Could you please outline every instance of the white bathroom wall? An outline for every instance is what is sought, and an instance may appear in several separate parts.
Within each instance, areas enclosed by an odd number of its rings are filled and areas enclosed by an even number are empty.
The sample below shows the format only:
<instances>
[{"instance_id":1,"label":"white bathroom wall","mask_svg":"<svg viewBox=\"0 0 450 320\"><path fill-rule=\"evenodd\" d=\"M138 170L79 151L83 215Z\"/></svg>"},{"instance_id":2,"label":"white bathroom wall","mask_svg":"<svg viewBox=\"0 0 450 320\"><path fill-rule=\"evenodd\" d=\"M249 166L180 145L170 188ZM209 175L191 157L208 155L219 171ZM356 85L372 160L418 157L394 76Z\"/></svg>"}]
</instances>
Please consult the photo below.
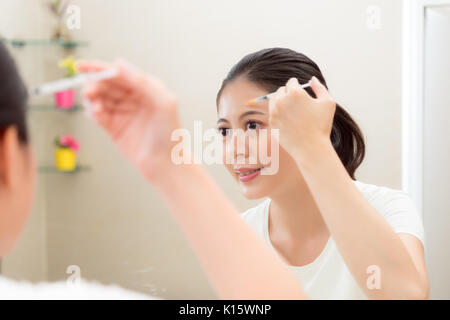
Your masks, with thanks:
<instances>
[{"instance_id":1,"label":"white bathroom wall","mask_svg":"<svg viewBox=\"0 0 450 320\"><path fill-rule=\"evenodd\" d=\"M249 1L102 0L73 1L81 7L82 29L72 33L75 38L90 40L90 47L77 52L83 58L112 59L124 57L148 72L159 76L178 96L183 124L192 130L193 120L204 120L204 128L215 126L215 96L222 80L232 65L247 53L268 47L279 46L289 47L309 55L322 69L332 94L355 118L366 136L367 156L357 176L362 181L399 188L401 181L401 0L315 0L281 0L275 3L267 0ZM80 265L82 277L107 283L116 282L130 288L170 298L210 298L214 295L198 263L175 222L155 192L116 151L103 133L79 114L72 115L50 114L43 117L46 133L35 133L44 142L40 147L41 161L51 161L51 138L54 133L69 131L81 140L80 161L92 166L92 171L75 175L45 175L45 195L38 196L45 204L30 223L24 239L32 239L44 232L46 241L40 251L46 262L46 274L49 280L65 279L67 265ZM21 11L19 3L26 8L31 1L1 0L0 31L30 37L42 35L35 32L45 24L47 33L51 26L35 9ZM259 201L245 201L236 185L222 167L207 168L236 205L243 211ZM12 275L19 259L29 259L32 250L24 243L20 243L15 253L5 259L4 272ZM374 6L382 11L379 29L367 28L368 14ZM46 77L51 77L54 69L50 58L44 56ZM16 271L15 277L28 278L31 273ZM3 22L4 15L12 15L17 22ZM26 73L32 62L22 62Z\"/></svg>"}]
</instances>

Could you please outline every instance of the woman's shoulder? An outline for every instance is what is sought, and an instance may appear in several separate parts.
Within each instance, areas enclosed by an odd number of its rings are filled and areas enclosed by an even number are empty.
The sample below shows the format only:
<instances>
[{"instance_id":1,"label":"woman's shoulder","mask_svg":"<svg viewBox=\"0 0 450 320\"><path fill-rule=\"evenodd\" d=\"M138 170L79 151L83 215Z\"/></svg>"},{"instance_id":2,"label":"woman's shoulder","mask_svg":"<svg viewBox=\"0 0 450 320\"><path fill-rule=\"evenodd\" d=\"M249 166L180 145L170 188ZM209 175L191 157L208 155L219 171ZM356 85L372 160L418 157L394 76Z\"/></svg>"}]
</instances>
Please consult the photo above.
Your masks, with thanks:
<instances>
[{"instance_id":1,"label":"woman's shoulder","mask_svg":"<svg viewBox=\"0 0 450 320\"><path fill-rule=\"evenodd\" d=\"M357 180L353 181L355 185L359 190L372 205L377 206L383 205L384 206L395 205L393 204L401 205L414 206L413 201L407 193L402 190L393 188L366 183Z\"/></svg>"},{"instance_id":2,"label":"woman's shoulder","mask_svg":"<svg viewBox=\"0 0 450 320\"><path fill-rule=\"evenodd\" d=\"M421 216L414 202L408 194L404 191L383 186L379 186L358 181L353 181L356 186L369 202L387 221L394 229L398 234L400 232L413 234L423 242L424 240L424 230Z\"/></svg>"}]
</instances>

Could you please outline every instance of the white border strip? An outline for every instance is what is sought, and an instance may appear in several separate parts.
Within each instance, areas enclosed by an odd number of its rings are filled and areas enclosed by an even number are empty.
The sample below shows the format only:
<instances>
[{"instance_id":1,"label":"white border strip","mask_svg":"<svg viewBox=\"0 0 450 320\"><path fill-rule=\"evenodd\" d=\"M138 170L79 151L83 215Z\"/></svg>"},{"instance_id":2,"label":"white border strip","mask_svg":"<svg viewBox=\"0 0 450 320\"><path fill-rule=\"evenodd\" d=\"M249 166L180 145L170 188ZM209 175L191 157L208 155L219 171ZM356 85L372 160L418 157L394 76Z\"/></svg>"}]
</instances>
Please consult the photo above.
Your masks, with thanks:
<instances>
[{"instance_id":1,"label":"white border strip","mask_svg":"<svg viewBox=\"0 0 450 320\"><path fill-rule=\"evenodd\" d=\"M425 8L430 7L446 5L450 5L450 0L403 0L403 9L402 68L402 189L411 195L423 219L423 133L424 85L423 81L424 77L424 46Z\"/></svg>"}]
</instances>

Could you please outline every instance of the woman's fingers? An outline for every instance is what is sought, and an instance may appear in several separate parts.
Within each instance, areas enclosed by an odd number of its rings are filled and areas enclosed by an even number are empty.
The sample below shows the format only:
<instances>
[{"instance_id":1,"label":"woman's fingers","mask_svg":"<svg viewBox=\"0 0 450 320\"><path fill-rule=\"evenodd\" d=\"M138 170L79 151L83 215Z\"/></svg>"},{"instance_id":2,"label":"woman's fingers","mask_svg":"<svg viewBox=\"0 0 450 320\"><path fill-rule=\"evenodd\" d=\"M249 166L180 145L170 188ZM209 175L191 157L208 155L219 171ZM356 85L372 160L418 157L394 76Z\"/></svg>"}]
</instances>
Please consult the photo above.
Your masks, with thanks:
<instances>
[{"instance_id":1,"label":"woman's fingers","mask_svg":"<svg viewBox=\"0 0 450 320\"><path fill-rule=\"evenodd\" d=\"M333 100L327 89L314 75L311 80L311 87L316 96L317 99Z\"/></svg>"},{"instance_id":2,"label":"woman's fingers","mask_svg":"<svg viewBox=\"0 0 450 320\"><path fill-rule=\"evenodd\" d=\"M118 76L112 79L87 83L82 90L82 94L85 100L101 100L108 111L112 105L115 109L119 109L124 104L125 100L133 99L139 87L134 83L138 83L138 81L133 79L139 77L133 75L131 67L130 67L123 62L116 62L115 65L109 65L99 62L83 62L80 65L80 70L91 72L94 70L99 70L113 67L119 70ZM112 101L115 103L110 103Z\"/></svg>"},{"instance_id":3,"label":"woman's fingers","mask_svg":"<svg viewBox=\"0 0 450 320\"><path fill-rule=\"evenodd\" d=\"M93 99L97 98L106 97L111 98L117 100L123 99L124 97L129 95L130 93L129 91L120 86L104 82L106 81L100 81L85 85L82 92L83 96L89 99Z\"/></svg>"},{"instance_id":4,"label":"woman's fingers","mask_svg":"<svg viewBox=\"0 0 450 320\"><path fill-rule=\"evenodd\" d=\"M286 85L286 86L288 93L292 94L293 92L296 96L296 98L300 98L308 100L313 99L299 83L297 78L292 78L290 79L289 79Z\"/></svg>"},{"instance_id":5,"label":"woman's fingers","mask_svg":"<svg viewBox=\"0 0 450 320\"><path fill-rule=\"evenodd\" d=\"M294 91L301 91L299 90L303 88L301 88L299 83L297 79L298 78L290 78L286 84L286 86L288 93Z\"/></svg>"},{"instance_id":6,"label":"woman's fingers","mask_svg":"<svg viewBox=\"0 0 450 320\"><path fill-rule=\"evenodd\" d=\"M114 66L118 71L118 75L112 79L108 79L112 83L120 86L127 90L131 90L139 85L141 79L144 75L136 68L132 65L126 61L122 59L115 60Z\"/></svg>"},{"instance_id":7,"label":"woman's fingers","mask_svg":"<svg viewBox=\"0 0 450 320\"><path fill-rule=\"evenodd\" d=\"M86 83L82 91L84 96L88 99L94 99L99 98L104 95L118 95L121 89L120 81L110 81L113 79L107 79L102 81L90 82ZM115 66L101 61L79 61L77 64L77 71L81 73L88 73L97 72L112 68L115 68Z\"/></svg>"},{"instance_id":8,"label":"woman's fingers","mask_svg":"<svg viewBox=\"0 0 450 320\"><path fill-rule=\"evenodd\" d=\"M278 112L276 104L279 99L286 95L286 87L284 86L281 87L280 86L273 96L270 97L269 102L269 113L272 115L276 115Z\"/></svg>"},{"instance_id":9,"label":"woman's fingers","mask_svg":"<svg viewBox=\"0 0 450 320\"><path fill-rule=\"evenodd\" d=\"M111 67L113 67L111 65L105 62L96 60L79 60L81 61L77 61L76 66L77 71L82 73L95 72L102 71Z\"/></svg>"},{"instance_id":10,"label":"woman's fingers","mask_svg":"<svg viewBox=\"0 0 450 320\"><path fill-rule=\"evenodd\" d=\"M279 87L277 91L276 90L275 98L279 98L278 99L285 95L287 91L286 86L281 86L283 87Z\"/></svg>"},{"instance_id":11,"label":"woman's fingers","mask_svg":"<svg viewBox=\"0 0 450 320\"><path fill-rule=\"evenodd\" d=\"M97 82L104 84L105 86L112 85L111 91L119 87L120 87L126 90L131 90L136 87L139 81L139 74L137 70L130 64L123 60L117 60L112 64L101 61L89 61L79 61L77 64L77 70L81 73L99 72L108 69L115 68L118 72L117 76L112 78L103 80Z\"/></svg>"},{"instance_id":12,"label":"woman's fingers","mask_svg":"<svg viewBox=\"0 0 450 320\"><path fill-rule=\"evenodd\" d=\"M92 101L93 100L98 99L101 97L101 93L100 91L97 83L92 83L85 85L82 90L82 96L87 99Z\"/></svg>"},{"instance_id":13,"label":"woman's fingers","mask_svg":"<svg viewBox=\"0 0 450 320\"><path fill-rule=\"evenodd\" d=\"M103 99L122 100L126 102L125 100L138 99L146 107L152 107L156 104L164 104L168 98L168 93L163 84L157 79L144 74L124 60L116 60L113 64L109 64L99 61L83 61L78 64L78 69L83 72L101 71L107 68L116 68L119 74L113 78L86 84L84 91L84 96L88 99Z\"/></svg>"},{"instance_id":14,"label":"woman's fingers","mask_svg":"<svg viewBox=\"0 0 450 320\"><path fill-rule=\"evenodd\" d=\"M89 101L89 105L90 106L85 109L85 115L96 123L102 127L106 127L108 115L104 112L104 107L102 101L99 100Z\"/></svg>"}]
</instances>

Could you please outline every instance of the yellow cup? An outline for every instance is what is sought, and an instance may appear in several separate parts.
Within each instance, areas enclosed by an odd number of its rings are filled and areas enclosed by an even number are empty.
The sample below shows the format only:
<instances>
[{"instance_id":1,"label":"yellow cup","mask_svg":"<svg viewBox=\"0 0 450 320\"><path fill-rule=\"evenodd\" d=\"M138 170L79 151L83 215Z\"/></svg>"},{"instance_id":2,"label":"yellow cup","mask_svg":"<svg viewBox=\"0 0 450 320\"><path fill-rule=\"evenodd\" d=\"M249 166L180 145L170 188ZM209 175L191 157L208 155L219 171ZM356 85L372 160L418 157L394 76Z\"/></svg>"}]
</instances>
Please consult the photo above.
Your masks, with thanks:
<instances>
[{"instance_id":1,"label":"yellow cup","mask_svg":"<svg viewBox=\"0 0 450 320\"><path fill-rule=\"evenodd\" d=\"M76 154L72 149L68 148L57 148L55 151L55 156L56 168L60 171L74 171L76 167Z\"/></svg>"}]
</instances>

